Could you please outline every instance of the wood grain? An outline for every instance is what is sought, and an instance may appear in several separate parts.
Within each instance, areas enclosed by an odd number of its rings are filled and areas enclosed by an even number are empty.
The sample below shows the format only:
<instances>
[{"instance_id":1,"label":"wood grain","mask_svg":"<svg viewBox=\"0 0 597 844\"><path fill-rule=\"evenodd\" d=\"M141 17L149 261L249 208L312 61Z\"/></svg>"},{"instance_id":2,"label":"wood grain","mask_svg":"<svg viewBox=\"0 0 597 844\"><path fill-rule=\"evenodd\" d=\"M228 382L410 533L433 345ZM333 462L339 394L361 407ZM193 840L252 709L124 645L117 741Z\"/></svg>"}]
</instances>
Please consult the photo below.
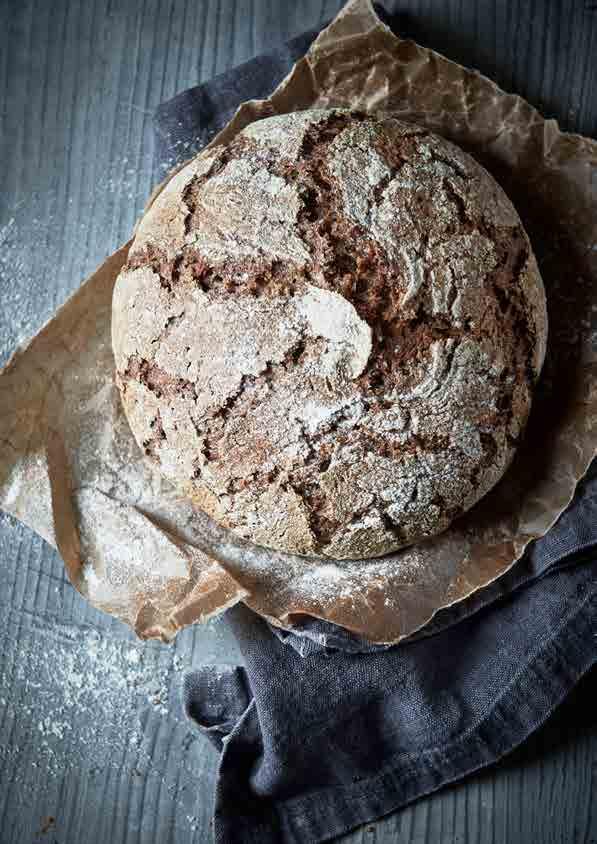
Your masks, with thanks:
<instances>
[{"instance_id":1,"label":"wood grain","mask_svg":"<svg viewBox=\"0 0 597 844\"><path fill-rule=\"evenodd\" d=\"M53 0L0 0L0 361L38 328L101 260L126 239L154 183L152 113L159 102L334 16L341 0ZM211 798L217 757L181 718L177 685L184 665L238 660L235 646L221 621L181 635L172 650L156 643L146 646L139 664L130 631L89 607L66 581L61 560L39 538L9 518L0 515L0 607L4 621L0 638L0 840L3 844L107 842L185 844L210 841ZM345 837L344 842L397 842L564 843L597 841L597 763L596 674L591 675L544 730L502 764ZM568 129L597 136L597 4L586 0L397 0L386 7L398 15L399 32L495 78L506 89L520 93ZM79 696L77 675L87 666L98 685L93 695ZM81 641L110 655L91 663ZM54 815L56 827L41 835L43 820Z\"/></svg>"}]
</instances>

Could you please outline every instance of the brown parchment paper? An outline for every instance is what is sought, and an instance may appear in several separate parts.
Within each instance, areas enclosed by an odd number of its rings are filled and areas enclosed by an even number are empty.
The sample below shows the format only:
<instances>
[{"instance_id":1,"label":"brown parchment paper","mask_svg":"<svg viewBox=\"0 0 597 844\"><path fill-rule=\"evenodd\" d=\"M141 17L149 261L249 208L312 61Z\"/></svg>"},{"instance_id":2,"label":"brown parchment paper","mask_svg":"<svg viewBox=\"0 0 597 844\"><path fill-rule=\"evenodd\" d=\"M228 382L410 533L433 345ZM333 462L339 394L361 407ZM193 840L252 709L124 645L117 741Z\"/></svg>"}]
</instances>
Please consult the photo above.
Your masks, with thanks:
<instances>
[{"instance_id":1,"label":"brown parchment paper","mask_svg":"<svg viewBox=\"0 0 597 844\"><path fill-rule=\"evenodd\" d=\"M393 112L403 119L423 123L464 147L492 172L513 200L533 242L547 290L550 328L547 360L524 444L507 476L474 510L439 537L380 560L328 562L270 552L239 540L190 507L142 456L129 431L114 383L110 333L110 308L114 280L127 255L128 243L111 256L22 351L18 351L0 376L0 504L60 549L72 584L96 606L131 624L139 635L171 638L180 627L205 619L241 600L277 624L290 625L305 613L342 625L375 642L396 642L421 627L441 608L460 600L497 578L519 558L528 542L546 532L569 502L597 447L597 142L561 131L520 98L503 92L487 79L413 43L396 37L375 15L369 0L351 0L268 100L247 102L212 143L227 141L249 123L266 115L316 107L340 106Z\"/></svg>"}]
</instances>

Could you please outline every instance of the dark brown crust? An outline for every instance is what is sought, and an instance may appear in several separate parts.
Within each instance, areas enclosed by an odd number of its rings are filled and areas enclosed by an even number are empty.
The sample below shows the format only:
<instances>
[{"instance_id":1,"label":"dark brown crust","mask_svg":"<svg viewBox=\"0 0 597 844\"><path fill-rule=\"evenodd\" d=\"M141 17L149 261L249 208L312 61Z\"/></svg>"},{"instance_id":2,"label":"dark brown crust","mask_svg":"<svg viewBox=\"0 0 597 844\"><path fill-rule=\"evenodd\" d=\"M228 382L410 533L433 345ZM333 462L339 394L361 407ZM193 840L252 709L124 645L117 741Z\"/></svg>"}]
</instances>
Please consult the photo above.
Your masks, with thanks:
<instances>
[{"instance_id":1,"label":"dark brown crust","mask_svg":"<svg viewBox=\"0 0 597 844\"><path fill-rule=\"evenodd\" d=\"M366 115L334 113L306 129L299 157L294 160L281 158L276 151L241 135L226 148L218 150L210 170L190 182L182 194L187 210L185 230L191 233L199 223L195 216L201 213L198 197L203 184L234 160L259 160L268 172L299 188L302 204L295 226L311 257L304 267L265 258L213 263L193 245L180 244L175 258L152 244L131 251L126 271L150 266L169 295L184 298L184 290L195 286L218 300L231 296L294 297L309 285L340 293L372 329L373 347L366 367L355 383L370 414L387 407L388 393L408 386L408 372L429 359L431 346L438 341L471 341L488 350L499 346L509 364L499 375L499 408L476 416L483 454L470 475L472 486L479 486L498 449L492 430L498 425L508 432L509 447L514 448L523 423L528 413L528 398L534 381L535 322L523 287L529 256L528 240L521 226L498 225L482 213L474 216L457 185L466 181L466 170L460 163L433 150L430 157L455 175L443 180L445 195L456 211L446 229L439 231L431 209L432 198L420 190L409 222L416 227L421 259L427 255L430 241L435 249L457 237L478 236L491 244L496 263L483 279L484 309L462 325L445 315L434 312L430 299L420 299L412 309L404 308L405 275L369 229L352 221L345 211L337 180L329 169L330 145L347 127L370 119ZM355 424L348 433L342 430L342 413L315 434L303 431L307 451L292 465L230 477L225 494L234 496L250 487L256 495L274 485L297 495L306 504L315 550L322 548L343 525L342 519L333 516L330 502L319 481L338 447L358 442L366 453L400 462L407 455L444 452L451 446L448 434L413 436L400 446ZM208 463L225 460L235 435L229 425L253 415L262 400L264 385L292 383L292 372L311 355L317 355L317 346L301 337L282 361L255 376L243 376L237 390L216 411L196 420L202 456ZM131 357L122 376L124 390L129 379L139 381L159 399L197 396L195 383L170 376L149 360ZM388 175L375 186L377 201L401 168L413 161L419 141L429 133L415 130L395 138L380 130L374 137L372 146L388 167ZM166 434L158 416L153 421L154 437L143 442L146 452L155 458ZM449 505L438 495L430 502L443 510L444 521L453 519L464 507ZM373 509L383 514L383 503L376 493L366 507L351 514L354 522ZM425 259L425 286L433 286L432 274L444 268ZM400 545L404 539L401 527L385 517L386 527ZM202 482L201 460L197 460L193 481ZM263 440L264 455L271 444ZM517 398L523 385L523 400Z\"/></svg>"}]
</instances>

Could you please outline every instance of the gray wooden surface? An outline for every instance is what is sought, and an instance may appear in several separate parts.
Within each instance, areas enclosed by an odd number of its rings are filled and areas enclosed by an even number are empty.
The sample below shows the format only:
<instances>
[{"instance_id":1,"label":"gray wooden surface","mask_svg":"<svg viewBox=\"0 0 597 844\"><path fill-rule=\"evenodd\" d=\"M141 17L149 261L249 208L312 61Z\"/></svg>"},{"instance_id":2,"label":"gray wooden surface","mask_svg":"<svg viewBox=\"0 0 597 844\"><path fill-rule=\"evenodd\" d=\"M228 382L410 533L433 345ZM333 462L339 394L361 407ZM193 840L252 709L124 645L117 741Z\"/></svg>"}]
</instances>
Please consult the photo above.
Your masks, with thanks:
<instances>
[{"instance_id":1,"label":"gray wooden surface","mask_svg":"<svg viewBox=\"0 0 597 844\"><path fill-rule=\"evenodd\" d=\"M151 115L157 103L333 16L340 0L0 0L0 361L39 327L102 259L126 239L154 181ZM217 757L205 741L184 723L179 706L179 680L184 667L205 662L237 662L238 654L223 621L183 632L172 649L155 643L140 646L125 627L90 608L67 583L59 557L31 532L4 516L0 517L0 844L178 843L209 842L211 794ZM597 843L597 676L593 673L538 735L503 763L344 838L345 842L474 842ZM576 0L493 2L487 0L405 0L388 6L401 11L401 31L490 75L506 88L519 92L570 129L597 136L597 2Z\"/></svg>"}]
</instances>

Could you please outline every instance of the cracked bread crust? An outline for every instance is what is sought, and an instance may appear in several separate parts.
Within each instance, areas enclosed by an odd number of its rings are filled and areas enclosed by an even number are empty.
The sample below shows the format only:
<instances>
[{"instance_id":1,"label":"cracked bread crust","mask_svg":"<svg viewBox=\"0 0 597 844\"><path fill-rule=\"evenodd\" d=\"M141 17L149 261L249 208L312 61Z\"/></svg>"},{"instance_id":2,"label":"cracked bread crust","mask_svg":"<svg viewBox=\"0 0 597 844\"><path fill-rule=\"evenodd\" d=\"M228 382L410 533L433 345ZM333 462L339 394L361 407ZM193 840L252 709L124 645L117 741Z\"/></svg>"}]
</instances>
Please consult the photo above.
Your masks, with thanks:
<instances>
[{"instance_id":1,"label":"cracked bread crust","mask_svg":"<svg viewBox=\"0 0 597 844\"><path fill-rule=\"evenodd\" d=\"M251 124L227 146L201 153L173 178L142 219L127 262L117 281L113 301L113 347L124 408L137 441L168 478L216 521L255 543L285 551L340 559L378 556L440 532L475 503L500 479L510 462L530 411L532 389L543 363L547 331L545 294L529 241L513 206L489 174L459 148L423 129L388 117L323 109L273 117Z\"/></svg>"}]
</instances>

